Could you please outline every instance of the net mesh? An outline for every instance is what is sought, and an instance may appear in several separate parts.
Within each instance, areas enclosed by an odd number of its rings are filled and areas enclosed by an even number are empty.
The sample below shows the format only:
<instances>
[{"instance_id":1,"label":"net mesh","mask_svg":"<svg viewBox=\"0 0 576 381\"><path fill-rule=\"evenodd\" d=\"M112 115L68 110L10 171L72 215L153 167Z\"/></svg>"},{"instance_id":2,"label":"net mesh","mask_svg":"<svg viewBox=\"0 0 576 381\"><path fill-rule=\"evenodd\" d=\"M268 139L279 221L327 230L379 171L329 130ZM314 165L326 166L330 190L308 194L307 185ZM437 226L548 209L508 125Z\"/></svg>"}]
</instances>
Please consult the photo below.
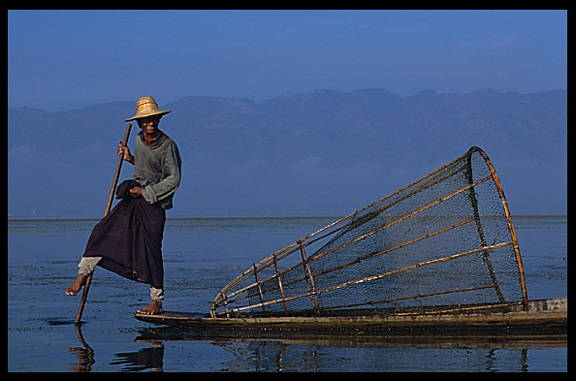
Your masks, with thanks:
<instances>
[{"instance_id":1,"label":"net mesh","mask_svg":"<svg viewBox=\"0 0 576 381\"><path fill-rule=\"evenodd\" d=\"M511 218L496 174L488 158L480 148L472 147L466 154L417 181L318 231L303 238L256 264L227 285L216 297L211 308L212 316L257 315L330 315L368 313L401 313L433 311L474 311L474 306L505 303L513 301L525 301L526 297L521 259Z\"/></svg>"}]
</instances>

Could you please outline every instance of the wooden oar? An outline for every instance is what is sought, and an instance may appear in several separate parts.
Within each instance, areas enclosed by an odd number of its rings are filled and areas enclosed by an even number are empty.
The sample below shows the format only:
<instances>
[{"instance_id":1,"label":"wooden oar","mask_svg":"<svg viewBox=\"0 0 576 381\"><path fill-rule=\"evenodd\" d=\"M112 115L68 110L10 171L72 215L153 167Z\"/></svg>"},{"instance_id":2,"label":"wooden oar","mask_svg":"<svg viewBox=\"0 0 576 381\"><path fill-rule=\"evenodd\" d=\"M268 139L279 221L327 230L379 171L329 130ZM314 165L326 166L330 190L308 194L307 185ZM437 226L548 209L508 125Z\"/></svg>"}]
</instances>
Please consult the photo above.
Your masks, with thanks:
<instances>
[{"instance_id":1,"label":"wooden oar","mask_svg":"<svg viewBox=\"0 0 576 381\"><path fill-rule=\"evenodd\" d=\"M104 214L104 218L110 211L113 200L115 191L119 177L124 155L120 153L117 163L113 181L108 198ZM85 282L83 294L81 299L75 322L77 324L81 323L81 318L84 308L90 286L94 272L91 272L87 277ZM124 147L127 145L132 125L128 123L123 142Z\"/></svg>"}]
</instances>

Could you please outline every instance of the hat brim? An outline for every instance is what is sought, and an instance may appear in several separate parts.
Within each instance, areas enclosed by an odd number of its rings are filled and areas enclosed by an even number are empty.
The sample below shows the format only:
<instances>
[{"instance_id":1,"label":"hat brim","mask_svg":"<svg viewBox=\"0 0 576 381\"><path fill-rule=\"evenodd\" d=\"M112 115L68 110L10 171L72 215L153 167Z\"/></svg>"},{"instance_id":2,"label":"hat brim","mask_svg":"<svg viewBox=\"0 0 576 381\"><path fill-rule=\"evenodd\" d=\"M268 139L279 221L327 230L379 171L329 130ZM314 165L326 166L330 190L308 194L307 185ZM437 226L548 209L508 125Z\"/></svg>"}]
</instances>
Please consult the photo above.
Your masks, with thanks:
<instances>
[{"instance_id":1,"label":"hat brim","mask_svg":"<svg viewBox=\"0 0 576 381\"><path fill-rule=\"evenodd\" d=\"M125 122L133 121L139 119L145 118L153 116L161 116L167 114L171 112L171 110L167 111L162 111L148 114L142 115L136 115L130 118L125 120Z\"/></svg>"}]
</instances>

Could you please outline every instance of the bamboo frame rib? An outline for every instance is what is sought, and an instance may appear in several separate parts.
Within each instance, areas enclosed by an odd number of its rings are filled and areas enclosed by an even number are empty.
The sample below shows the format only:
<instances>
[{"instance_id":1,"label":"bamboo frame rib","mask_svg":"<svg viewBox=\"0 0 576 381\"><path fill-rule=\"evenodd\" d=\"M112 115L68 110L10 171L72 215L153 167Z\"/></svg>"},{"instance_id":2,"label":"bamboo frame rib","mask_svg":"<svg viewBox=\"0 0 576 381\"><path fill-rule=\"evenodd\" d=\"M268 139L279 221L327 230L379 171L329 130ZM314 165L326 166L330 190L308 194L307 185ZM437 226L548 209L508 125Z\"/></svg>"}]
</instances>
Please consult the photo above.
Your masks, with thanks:
<instances>
[{"instance_id":1,"label":"bamboo frame rib","mask_svg":"<svg viewBox=\"0 0 576 381\"><path fill-rule=\"evenodd\" d=\"M318 296L316 292L316 288L313 276L311 272L307 257L303 246L301 241L299 245L303 265L305 269L305 276L308 275L310 282L309 289L310 297L312 304L313 310L316 311L317 315L320 316L320 308L318 298ZM308 284L308 280L306 280L307 286Z\"/></svg>"},{"instance_id":2,"label":"bamboo frame rib","mask_svg":"<svg viewBox=\"0 0 576 381\"><path fill-rule=\"evenodd\" d=\"M284 309L286 315L288 314L288 310L287 305L285 299L285 295L283 287L279 269L276 256L273 256L273 258L275 269L276 275L278 282L278 286L280 290L282 296L282 300Z\"/></svg>"},{"instance_id":3,"label":"bamboo frame rib","mask_svg":"<svg viewBox=\"0 0 576 381\"><path fill-rule=\"evenodd\" d=\"M474 187L470 188L469 196L473 210L474 217L482 246L487 246L478 208L478 201ZM490 276L495 287L496 292L501 303L505 303L505 299L499 285L491 260L489 251L485 250L483 253L484 257ZM474 151L470 150L466 160L467 164L467 173L468 183L473 184L472 155ZM491 172L492 178L494 173Z\"/></svg>"},{"instance_id":4,"label":"bamboo frame rib","mask_svg":"<svg viewBox=\"0 0 576 381\"><path fill-rule=\"evenodd\" d=\"M264 312L266 312L264 301L264 299L261 286L257 273L258 273L258 270L254 264L253 273L255 278L258 291L259 298L260 298L262 310Z\"/></svg>"}]
</instances>

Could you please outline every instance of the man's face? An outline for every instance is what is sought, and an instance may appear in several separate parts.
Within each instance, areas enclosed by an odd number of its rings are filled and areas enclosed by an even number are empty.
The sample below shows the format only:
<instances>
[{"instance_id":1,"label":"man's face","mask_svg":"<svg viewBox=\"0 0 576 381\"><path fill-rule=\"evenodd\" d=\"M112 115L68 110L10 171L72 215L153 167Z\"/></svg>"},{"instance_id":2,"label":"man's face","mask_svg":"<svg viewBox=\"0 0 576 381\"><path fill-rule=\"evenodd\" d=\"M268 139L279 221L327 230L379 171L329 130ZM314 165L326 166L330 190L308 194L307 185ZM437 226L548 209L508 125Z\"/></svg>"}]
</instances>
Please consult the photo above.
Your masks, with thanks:
<instances>
[{"instance_id":1,"label":"man's face","mask_svg":"<svg viewBox=\"0 0 576 381\"><path fill-rule=\"evenodd\" d=\"M149 135L154 135L158 128L159 123L161 116L152 116L150 117L142 118L137 120L139 126L142 130L145 133Z\"/></svg>"}]
</instances>

